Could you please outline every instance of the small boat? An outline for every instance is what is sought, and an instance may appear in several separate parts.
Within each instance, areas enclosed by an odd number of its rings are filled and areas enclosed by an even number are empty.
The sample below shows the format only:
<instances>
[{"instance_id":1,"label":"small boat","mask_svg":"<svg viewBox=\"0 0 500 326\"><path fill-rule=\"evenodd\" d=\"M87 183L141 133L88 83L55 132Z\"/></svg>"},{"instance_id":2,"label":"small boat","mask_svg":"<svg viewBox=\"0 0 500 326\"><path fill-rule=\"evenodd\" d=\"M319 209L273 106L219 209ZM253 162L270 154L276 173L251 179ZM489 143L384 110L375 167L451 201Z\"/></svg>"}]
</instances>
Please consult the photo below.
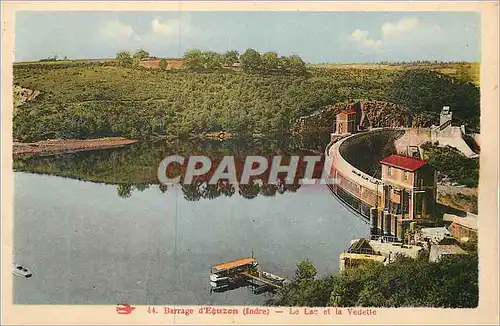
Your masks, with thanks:
<instances>
[{"instance_id":1,"label":"small boat","mask_svg":"<svg viewBox=\"0 0 500 326\"><path fill-rule=\"evenodd\" d=\"M226 276L221 276L217 274L211 274L210 277L210 281L213 282L225 282L229 281L230 278Z\"/></svg>"},{"instance_id":2,"label":"small boat","mask_svg":"<svg viewBox=\"0 0 500 326\"><path fill-rule=\"evenodd\" d=\"M261 274L263 277L268 279L280 282L284 282L285 280L285 278L279 276L263 271L262 270Z\"/></svg>"},{"instance_id":3,"label":"small boat","mask_svg":"<svg viewBox=\"0 0 500 326\"><path fill-rule=\"evenodd\" d=\"M19 276L26 278L30 278L32 275L32 273L27 269L20 265L16 264L14 264L13 267L13 274Z\"/></svg>"}]
</instances>

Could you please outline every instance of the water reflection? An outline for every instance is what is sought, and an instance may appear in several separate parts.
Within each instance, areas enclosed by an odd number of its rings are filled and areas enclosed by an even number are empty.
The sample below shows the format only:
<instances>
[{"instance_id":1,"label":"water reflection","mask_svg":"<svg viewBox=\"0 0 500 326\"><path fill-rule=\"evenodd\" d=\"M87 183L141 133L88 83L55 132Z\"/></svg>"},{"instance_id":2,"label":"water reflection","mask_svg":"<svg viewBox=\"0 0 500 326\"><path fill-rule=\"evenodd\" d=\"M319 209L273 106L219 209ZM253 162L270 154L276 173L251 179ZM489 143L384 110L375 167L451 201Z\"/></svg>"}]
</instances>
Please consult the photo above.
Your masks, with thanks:
<instances>
[{"instance_id":1,"label":"water reflection","mask_svg":"<svg viewBox=\"0 0 500 326\"><path fill-rule=\"evenodd\" d=\"M249 184L232 184L225 180L220 180L215 184L209 184L210 178L218 164L224 156L234 156L239 181L246 156L253 155L265 156L271 160L274 155L283 155L282 165L287 164L286 158L292 156L318 155L322 152L328 141L328 137L324 135L310 135L306 138L298 136L294 137L278 137L255 139L207 140L180 140L137 143L123 148L80 152L47 156L29 157L18 157L14 159L14 170L18 171L54 175L98 183L116 184L118 196L122 198L130 198L135 191L143 191L151 187L156 187L163 193L168 192L169 186L159 183L157 176L158 165L164 158L170 155L178 155L186 157L192 155L201 155L209 157L212 161L213 167L208 174L195 177L191 184L182 184L182 191L185 199L190 201L209 200L223 196L230 197L236 194L247 199L252 199L260 195L270 197L290 191L295 193L300 187L297 181L292 184L285 184L285 174L280 174L274 183L258 182L254 180ZM300 160L296 181L303 176L305 165ZM256 179L261 178L266 182L269 175L270 168ZM315 177L319 177L321 173L315 170ZM316 166L320 167L321 162Z\"/></svg>"}]
</instances>

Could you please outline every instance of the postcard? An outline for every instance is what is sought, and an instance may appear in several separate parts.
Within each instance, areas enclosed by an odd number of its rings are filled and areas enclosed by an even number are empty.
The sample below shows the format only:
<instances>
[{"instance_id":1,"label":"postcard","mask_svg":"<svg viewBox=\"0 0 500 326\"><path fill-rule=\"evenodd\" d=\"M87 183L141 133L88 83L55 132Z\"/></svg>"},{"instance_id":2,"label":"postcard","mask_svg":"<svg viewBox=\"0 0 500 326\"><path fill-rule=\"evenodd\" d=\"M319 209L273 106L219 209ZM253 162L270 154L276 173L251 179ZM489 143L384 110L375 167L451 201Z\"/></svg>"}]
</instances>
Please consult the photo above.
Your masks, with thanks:
<instances>
[{"instance_id":1,"label":"postcard","mask_svg":"<svg viewBox=\"0 0 500 326\"><path fill-rule=\"evenodd\" d=\"M68 2L6 1L2 5L2 324L498 324L498 4L494 2L181 2L98 1Z\"/></svg>"}]
</instances>

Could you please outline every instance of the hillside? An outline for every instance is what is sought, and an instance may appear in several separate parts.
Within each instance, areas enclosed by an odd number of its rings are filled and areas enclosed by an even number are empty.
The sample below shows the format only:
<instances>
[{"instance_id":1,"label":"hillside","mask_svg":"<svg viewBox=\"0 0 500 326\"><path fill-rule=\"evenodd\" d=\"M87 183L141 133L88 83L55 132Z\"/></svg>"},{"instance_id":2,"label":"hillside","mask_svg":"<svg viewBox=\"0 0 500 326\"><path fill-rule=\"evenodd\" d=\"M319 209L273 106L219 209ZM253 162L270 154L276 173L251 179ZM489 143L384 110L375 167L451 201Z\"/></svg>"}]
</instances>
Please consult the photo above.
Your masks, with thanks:
<instances>
[{"instance_id":1,"label":"hillside","mask_svg":"<svg viewBox=\"0 0 500 326\"><path fill-rule=\"evenodd\" d=\"M479 86L480 78L480 62L451 62L447 63L437 62L421 62L419 63L411 62L409 63L369 63L359 64L355 63L335 64L328 63L312 64L308 65L311 67L330 69L377 69L390 70L419 69L423 69L438 72L455 78L460 80L472 82L474 85Z\"/></svg>"},{"instance_id":2,"label":"hillside","mask_svg":"<svg viewBox=\"0 0 500 326\"><path fill-rule=\"evenodd\" d=\"M140 139L166 135L184 136L222 130L242 134L287 132L296 119L331 104L359 99L381 100L403 105L408 108L416 115L429 114L429 121L437 120L436 114L444 104L451 105L457 118L470 120L476 127L479 120L479 89L471 84L437 73L425 70L407 70L403 71L355 69L310 69L304 74L245 73L228 70L214 70L202 71L149 69L141 67L131 68L119 67L107 62L84 62L77 64L26 64L14 66L14 85L41 92L36 98L17 107L14 118L14 138L19 141L32 141L55 138L91 138L117 136ZM392 120L389 111L385 120ZM402 112L395 112L396 116L400 116Z\"/></svg>"},{"instance_id":3,"label":"hillside","mask_svg":"<svg viewBox=\"0 0 500 326\"><path fill-rule=\"evenodd\" d=\"M479 86L480 78L480 62L425 62L417 62L402 63L320 63L308 64L308 68L333 69L345 69L368 70L390 70L394 71L408 69L423 69L438 72L460 80L472 82L474 85ZM61 64L70 66L77 65L97 63L110 64L116 61L114 58L109 58L105 59L88 59L66 60L49 61L17 62L13 65L19 66L34 65L48 65ZM183 58L165 58L168 64L169 69L180 69L185 68ZM150 68L159 68L160 57L142 62L141 63L142 66Z\"/></svg>"}]
</instances>

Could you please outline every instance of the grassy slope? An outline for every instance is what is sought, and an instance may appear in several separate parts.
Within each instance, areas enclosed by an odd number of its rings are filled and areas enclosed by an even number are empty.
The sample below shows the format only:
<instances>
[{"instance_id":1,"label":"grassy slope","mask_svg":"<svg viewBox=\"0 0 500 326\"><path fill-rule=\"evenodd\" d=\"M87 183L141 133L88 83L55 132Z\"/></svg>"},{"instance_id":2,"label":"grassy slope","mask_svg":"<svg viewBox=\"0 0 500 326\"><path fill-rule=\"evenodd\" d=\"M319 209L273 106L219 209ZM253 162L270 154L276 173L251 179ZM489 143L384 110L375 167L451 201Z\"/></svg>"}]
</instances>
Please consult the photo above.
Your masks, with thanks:
<instances>
[{"instance_id":1,"label":"grassy slope","mask_svg":"<svg viewBox=\"0 0 500 326\"><path fill-rule=\"evenodd\" d=\"M326 63L308 64L309 67L314 68L339 69L349 69L364 70L368 69L373 70L390 70L415 69L415 68L435 71L457 78L463 78L472 82L477 86L479 86L480 80L480 62L451 62L449 63L401 63L393 64L371 63ZM13 66L42 65L67 65L98 62L112 62L115 60L111 58L106 58L104 59L81 59L69 60L47 61L41 62L37 61L29 62L16 62ZM183 59L167 58L167 60L181 60Z\"/></svg>"},{"instance_id":2,"label":"grassy slope","mask_svg":"<svg viewBox=\"0 0 500 326\"><path fill-rule=\"evenodd\" d=\"M456 78L461 78L460 72L466 74L465 78L473 83L477 86L479 86L480 78L480 62L457 63L453 62L451 63L435 63L413 64L380 64L376 63L370 64L371 63L357 64L332 64L328 63L316 64L312 64L309 66L314 67L332 69L374 69L393 70L412 69L416 68L436 71Z\"/></svg>"}]
</instances>

